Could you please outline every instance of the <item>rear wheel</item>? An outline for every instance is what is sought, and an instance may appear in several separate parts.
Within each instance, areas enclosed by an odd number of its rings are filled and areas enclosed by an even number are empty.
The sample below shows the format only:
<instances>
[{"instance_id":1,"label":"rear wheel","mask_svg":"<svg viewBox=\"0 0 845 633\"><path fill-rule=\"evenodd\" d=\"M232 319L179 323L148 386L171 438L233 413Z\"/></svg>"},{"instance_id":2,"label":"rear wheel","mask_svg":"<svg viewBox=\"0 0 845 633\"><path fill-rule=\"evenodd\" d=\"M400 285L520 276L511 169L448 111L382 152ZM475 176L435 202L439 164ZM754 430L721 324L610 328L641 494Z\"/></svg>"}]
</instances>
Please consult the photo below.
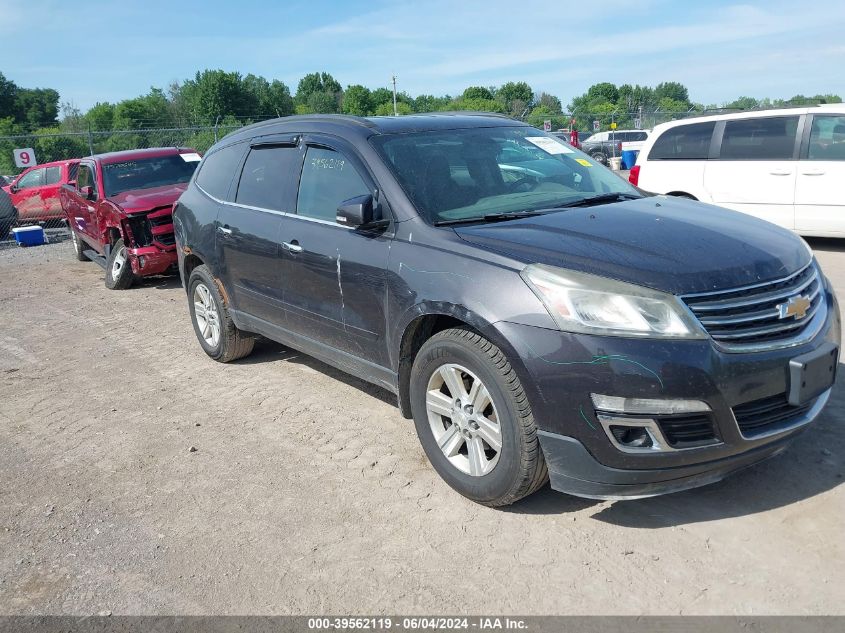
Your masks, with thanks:
<instances>
[{"instance_id":1,"label":"rear wheel","mask_svg":"<svg viewBox=\"0 0 845 633\"><path fill-rule=\"evenodd\" d=\"M110 289L126 289L130 287L134 279L134 275L128 258L128 254L123 239L119 239L112 248L107 259L106 274L105 284Z\"/></svg>"},{"instance_id":2,"label":"rear wheel","mask_svg":"<svg viewBox=\"0 0 845 633\"><path fill-rule=\"evenodd\" d=\"M602 164L606 165L608 161L607 156L602 152L596 152L592 154L592 158L596 161Z\"/></svg>"},{"instance_id":3,"label":"rear wheel","mask_svg":"<svg viewBox=\"0 0 845 633\"><path fill-rule=\"evenodd\" d=\"M415 359L411 374L411 407L418 436L432 466L451 487L471 500L490 506L508 505L536 491L547 481L548 476L529 403L517 375L499 348L473 330L458 328L439 332L425 343Z\"/></svg>"},{"instance_id":4,"label":"rear wheel","mask_svg":"<svg viewBox=\"0 0 845 633\"><path fill-rule=\"evenodd\" d=\"M212 359L225 363L247 356L252 352L255 341L254 337L238 329L232 320L227 306L219 292L217 284L205 265L199 265L191 273L188 283L189 309L195 333L202 348Z\"/></svg>"}]
</instances>

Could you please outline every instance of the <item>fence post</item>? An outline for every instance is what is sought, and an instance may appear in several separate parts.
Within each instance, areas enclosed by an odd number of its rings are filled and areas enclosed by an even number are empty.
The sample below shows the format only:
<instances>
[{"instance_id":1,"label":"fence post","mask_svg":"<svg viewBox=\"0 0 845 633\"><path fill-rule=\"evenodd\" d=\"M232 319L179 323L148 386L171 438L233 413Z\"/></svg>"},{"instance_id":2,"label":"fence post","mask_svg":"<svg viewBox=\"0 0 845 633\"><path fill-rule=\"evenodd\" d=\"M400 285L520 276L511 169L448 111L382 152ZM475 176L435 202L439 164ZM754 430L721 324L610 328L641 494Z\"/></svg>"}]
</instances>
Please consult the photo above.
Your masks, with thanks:
<instances>
[{"instance_id":1,"label":"fence post","mask_svg":"<svg viewBox=\"0 0 845 633\"><path fill-rule=\"evenodd\" d=\"M90 155L94 155L93 140L93 138L90 121L89 121L87 126L88 130L87 136L89 148Z\"/></svg>"},{"instance_id":2,"label":"fence post","mask_svg":"<svg viewBox=\"0 0 845 633\"><path fill-rule=\"evenodd\" d=\"M220 118L219 114L216 118L214 126L214 140L216 144L218 141L218 125Z\"/></svg>"}]
</instances>

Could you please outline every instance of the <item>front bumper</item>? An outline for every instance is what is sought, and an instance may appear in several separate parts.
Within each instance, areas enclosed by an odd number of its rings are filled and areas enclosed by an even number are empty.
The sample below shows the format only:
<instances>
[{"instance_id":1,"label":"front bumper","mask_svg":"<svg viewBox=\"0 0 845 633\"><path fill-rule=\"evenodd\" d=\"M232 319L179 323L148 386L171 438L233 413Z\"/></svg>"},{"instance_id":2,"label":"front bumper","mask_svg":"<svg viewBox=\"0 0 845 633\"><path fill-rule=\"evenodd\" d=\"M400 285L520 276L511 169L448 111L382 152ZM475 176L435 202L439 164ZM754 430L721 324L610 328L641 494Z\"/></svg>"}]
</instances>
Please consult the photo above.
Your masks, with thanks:
<instances>
[{"instance_id":1,"label":"front bumper","mask_svg":"<svg viewBox=\"0 0 845 633\"><path fill-rule=\"evenodd\" d=\"M177 260L177 255L175 247L167 250L163 250L156 246L146 246L127 249L128 257L132 267L133 273L137 276L150 276L164 273L175 267Z\"/></svg>"},{"instance_id":2,"label":"front bumper","mask_svg":"<svg viewBox=\"0 0 845 633\"><path fill-rule=\"evenodd\" d=\"M778 453L817 417L830 394L827 390L797 416L764 432L743 435L733 408L788 393L791 359L830 344L840 346L840 314L834 295L826 287L827 319L818 334L803 345L753 353L727 353L709 339L678 341L634 339L575 334L504 322L493 325L500 337L510 343L520 362L518 370L528 393L554 490L592 498L632 498L672 492L710 483ZM590 394L657 400L697 400L707 404L717 440L713 443L670 451L626 452L615 446L599 418Z\"/></svg>"}]
</instances>

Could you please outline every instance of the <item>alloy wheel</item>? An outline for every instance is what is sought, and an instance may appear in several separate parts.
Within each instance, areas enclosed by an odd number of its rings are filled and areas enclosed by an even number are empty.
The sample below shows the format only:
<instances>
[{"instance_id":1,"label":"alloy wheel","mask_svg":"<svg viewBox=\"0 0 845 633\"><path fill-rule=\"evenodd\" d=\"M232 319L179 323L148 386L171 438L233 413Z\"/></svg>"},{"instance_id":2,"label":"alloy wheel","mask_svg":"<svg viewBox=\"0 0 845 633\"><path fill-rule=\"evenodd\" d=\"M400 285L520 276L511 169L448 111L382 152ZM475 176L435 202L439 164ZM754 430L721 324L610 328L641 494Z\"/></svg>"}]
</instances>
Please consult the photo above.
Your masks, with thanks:
<instances>
[{"instance_id":1,"label":"alloy wheel","mask_svg":"<svg viewBox=\"0 0 845 633\"><path fill-rule=\"evenodd\" d=\"M205 284L199 283L195 288L193 295L194 307L194 312L197 325L202 337L209 346L215 347L219 344L221 330L219 314L210 291Z\"/></svg>"},{"instance_id":2,"label":"alloy wheel","mask_svg":"<svg viewBox=\"0 0 845 633\"><path fill-rule=\"evenodd\" d=\"M426 395L426 408L430 427L436 442L445 456L454 467L466 474L477 477L488 475L498 463L502 448L502 430L498 413L487 388L477 376L461 365L451 363L440 366L429 379Z\"/></svg>"}]
</instances>

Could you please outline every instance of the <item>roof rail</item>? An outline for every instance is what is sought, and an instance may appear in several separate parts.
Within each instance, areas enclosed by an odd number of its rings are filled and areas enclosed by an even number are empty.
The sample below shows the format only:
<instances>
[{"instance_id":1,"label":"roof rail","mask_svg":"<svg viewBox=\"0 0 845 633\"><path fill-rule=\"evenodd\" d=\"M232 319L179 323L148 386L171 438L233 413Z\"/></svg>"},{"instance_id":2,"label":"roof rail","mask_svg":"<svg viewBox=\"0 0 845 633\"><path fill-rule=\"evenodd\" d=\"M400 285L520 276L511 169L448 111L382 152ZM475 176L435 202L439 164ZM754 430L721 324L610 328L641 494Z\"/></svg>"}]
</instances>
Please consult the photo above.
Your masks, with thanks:
<instances>
[{"instance_id":1,"label":"roof rail","mask_svg":"<svg viewBox=\"0 0 845 633\"><path fill-rule=\"evenodd\" d=\"M492 112L480 111L436 111L438 112L418 113L415 114L430 116L489 116L508 119L513 119L513 117L505 114Z\"/></svg>"}]
</instances>

